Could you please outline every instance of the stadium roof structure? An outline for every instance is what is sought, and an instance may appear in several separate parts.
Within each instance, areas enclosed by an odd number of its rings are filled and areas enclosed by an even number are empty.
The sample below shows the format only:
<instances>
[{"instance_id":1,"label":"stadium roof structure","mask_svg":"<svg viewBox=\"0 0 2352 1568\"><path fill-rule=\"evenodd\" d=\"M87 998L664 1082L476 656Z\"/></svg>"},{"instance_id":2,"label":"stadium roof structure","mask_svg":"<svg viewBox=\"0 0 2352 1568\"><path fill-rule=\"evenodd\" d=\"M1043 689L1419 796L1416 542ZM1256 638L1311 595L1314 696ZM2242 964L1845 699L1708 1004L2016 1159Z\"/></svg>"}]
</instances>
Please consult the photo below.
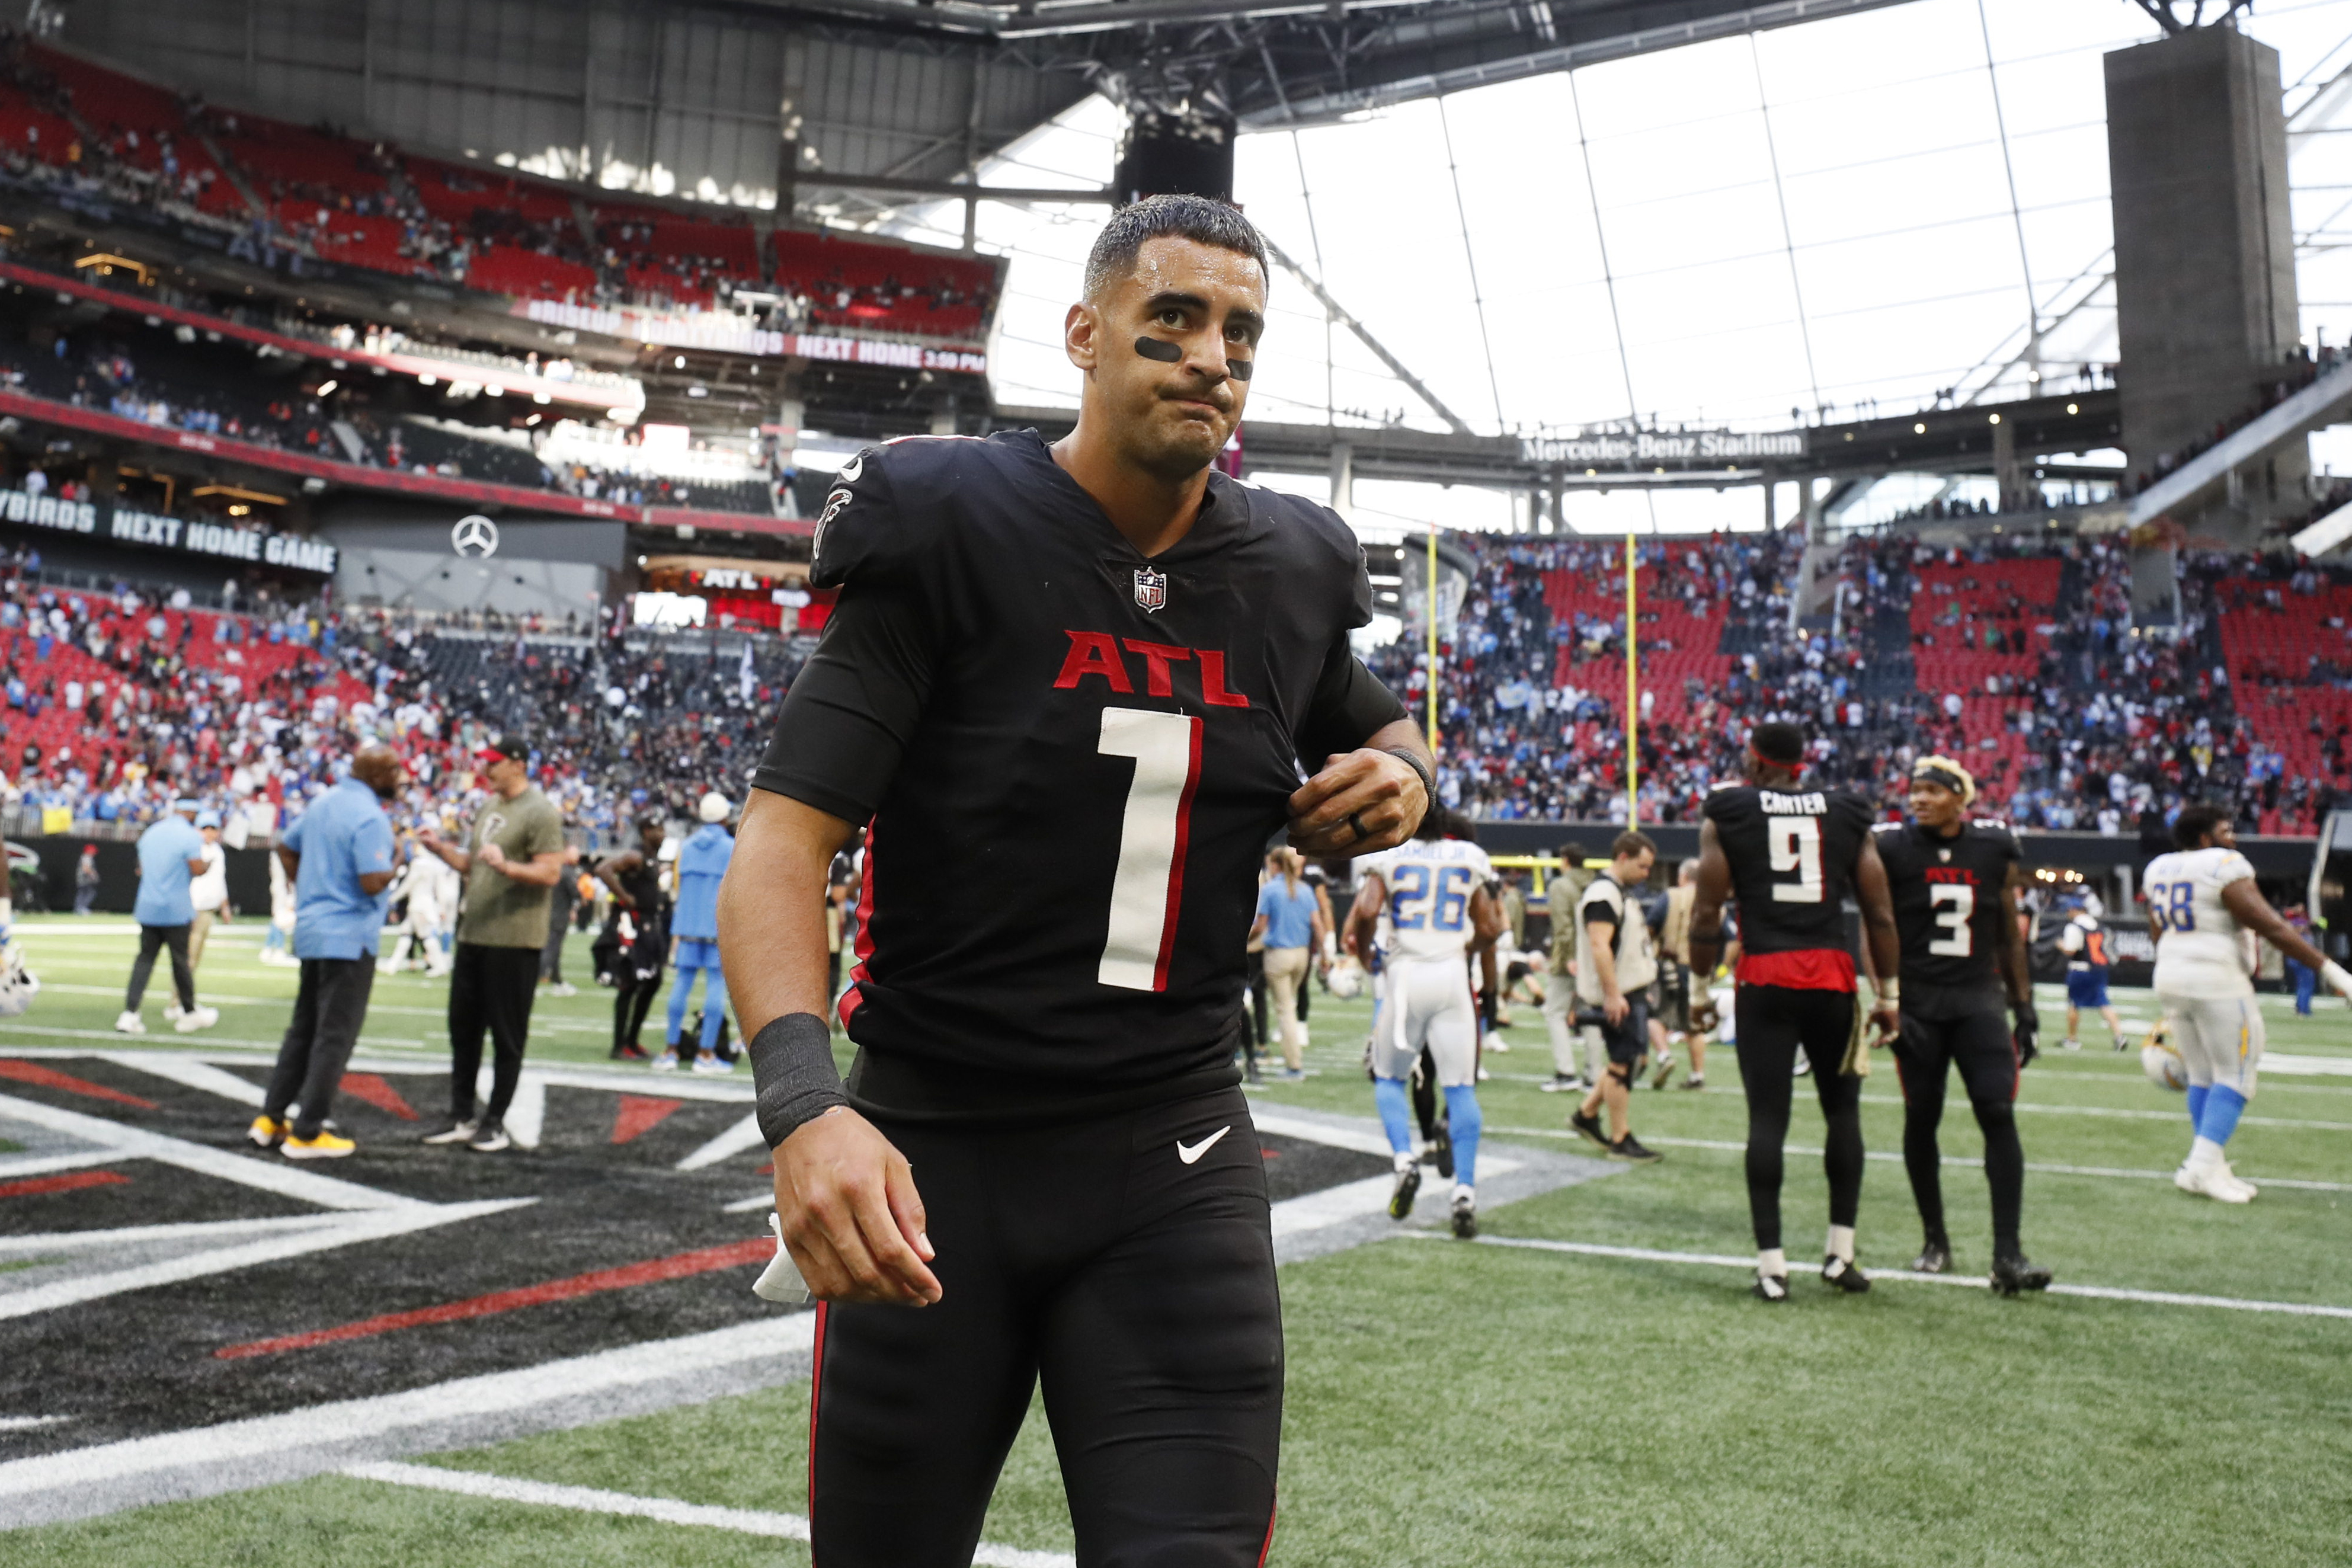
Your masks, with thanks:
<instances>
[{"instance_id":1,"label":"stadium roof structure","mask_svg":"<svg viewBox=\"0 0 2352 1568\"><path fill-rule=\"evenodd\" d=\"M1089 86L1130 107L1202 107L1227 112L1251 128L1310 124L1404 101L1739 34L1903 4L1907 0L774 0L764 8L800 16L824 16L934 40L978 40L1016 50L1035 66L1076 71Z\"/></svg>"}]
</instances>

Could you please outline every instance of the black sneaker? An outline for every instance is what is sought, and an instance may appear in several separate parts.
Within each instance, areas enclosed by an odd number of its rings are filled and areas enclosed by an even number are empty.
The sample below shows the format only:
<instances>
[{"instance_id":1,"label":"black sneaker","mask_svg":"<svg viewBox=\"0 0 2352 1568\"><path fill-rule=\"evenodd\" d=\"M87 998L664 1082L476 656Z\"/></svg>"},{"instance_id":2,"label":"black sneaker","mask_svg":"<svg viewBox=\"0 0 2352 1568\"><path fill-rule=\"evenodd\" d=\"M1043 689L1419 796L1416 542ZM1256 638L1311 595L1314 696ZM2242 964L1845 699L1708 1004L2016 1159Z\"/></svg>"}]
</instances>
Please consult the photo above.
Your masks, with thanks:
<instances>
[{"instance_id":1,"label":"black sneaker","mask_svg":"<svg viewBox=\"0 0 2352 1568\"><path fill-rule=\"evenodd\" d=\"M1676 1087L1680 1089L1689 1091L1702 1090L1705 1086L1704 1074L1693 1073Z\"/></svg>"},{"instance_id":2,"label":"black sneaker","mask_svg":"<svg viewBox=\"0 0 2352 1568\"><path fill-rule=\"evenodd\" d=\"M1477 1223L1474 1198L1466 1195L1459 1195L1453 1200L1451 1210L1451 1225L1454 1237L1463 1239L1475 1238L1477 1234Z\"/></svg>"},{"instance_id":3,"label":"black sneaker","mask_svg":"<svg viewBox=\"0 0 2352 1568\"><path fill-rule=\"evenodd\" d=\"M2033 1265L2021 1254L1995 1258L1990 1278L1990 1288L1999 1295L2013 1297L2025 1290L2042 1291L2051 1285L2054 1277L2050 1269Z\"/></svg>"},{"instance_id":4,"label":"black sneaker","mask_svg":"<svg viewBox=\"0 0 2352 1568\"><path fill-rule=\"evenodd\" d=\"M1441 1177L1450 1181L1455 1173L1449 1123L1441 1121L1434 1129L1431 1142L1430 1154Z\"/></svg>"},{"instance_id":5,"label":"black sneaker","mask_svg":"<svg viewBox=\"0 0 2352 1568\"><path fill-rule=\"evenodd\" d=\"M472 1152L490 1153L507 1151L511 1145L511 1140L499 1121L486 1121L481 1123L467 1145Z\"/></svg>"},{"instance_id":6,"label":"black sneaker","mask_svg":"<svg viewBox=\"0 0 2352 1568\"><path fill-rule=\"evenodd\" d=\"M610 1053L612 1059L642 1061L648 1058L648 1053L638 1044L633 1042L617 1047Z\"/></svg>"},{"instance_id":7,"label":"black sneaker","mask_svg":"<svg viewBox=\"0 0 2352 1568\"><path fill-rule=\"evenodd\" d=\"M478 1123L476 1120L457 1121L453 1120L443 1123L435 1131L425 1135L422 1140L424 1143L433 1145L446 1145L470 1142L477 1134Z\"/></svg>"},{"instance_id":8,"label":"black sneaker","mask_svg":"<svg viewBox=\"0 0 2352 1568\"><path fill-rule=\"evenodd\" d=\"M1420 1166L1416 1163L1398 1169L1395 1173L1395 1184L1387 1210L1393 1220L1402 1221L1410 1216L1421 1181Z\"/></svg>"},{"instance_id":9,"label":"black sneaker","mask_svg":"<svg viewBox=\"0 0 2352 1568\"><path fill-rule=\"evenodd\" d=\"M1770 1303L1785 1302L1789 1298L1789 1280L1786 1275L1766 1275L1759 1273L1751 1286L1751 1294L1759 1300Z\"/></svg>"},{"instance_id":10,"label":"black sneaker","mask_svg":"<svg viewBox=\"0 0 2352 1568\"><path fill-rule=\"evenodd\" d=\"M1865 1273L1855 1264L1838 1258L1832 1254L1826 1257L1822 1272L1824 1281L1836 1289L1848 1293L1864 1293L1870 1289L1870 1282Z\"/></svg>"},{"instance_id":11,"label":"black sneaker","mask_svg":"<svg viewBox=\"0 0 2352 1568\"><path fill-rule=\"evenodd\" d=\"M1912 1271L1924 1274L1939 1275L1949 1271L1952 1265L1951 1254L1948 1241L1938 1238L1931 1238L1925 1243L1921 1251L1909 1266Z\"/></svg>"},{"instance_id":12,"label":"black sneaker","mask_svg":"<svg viewBox=\"0 0 2352 1568\"><path fill-rule=\"evenodd\" d=\"M1611 1145L1600 1119L1597 1115L1588 1114L1580 1110L1569 1117L1569 1126L1592 1142L1605 1150L1611 1149Z\"/></svg>"},{"instance_id":13,"label":"black sneaker","mask_svg":"<svg viewBox=\"0 0 2352 1568\"><path fill-rule=\"evenodd\" d=\"M1641 1144L1629 1131L1623 1137L1606 1146L1611 1157L1639 1163L1654 1163L1663 1158L1662 1154Z\"/></svg>"}]
</instances>

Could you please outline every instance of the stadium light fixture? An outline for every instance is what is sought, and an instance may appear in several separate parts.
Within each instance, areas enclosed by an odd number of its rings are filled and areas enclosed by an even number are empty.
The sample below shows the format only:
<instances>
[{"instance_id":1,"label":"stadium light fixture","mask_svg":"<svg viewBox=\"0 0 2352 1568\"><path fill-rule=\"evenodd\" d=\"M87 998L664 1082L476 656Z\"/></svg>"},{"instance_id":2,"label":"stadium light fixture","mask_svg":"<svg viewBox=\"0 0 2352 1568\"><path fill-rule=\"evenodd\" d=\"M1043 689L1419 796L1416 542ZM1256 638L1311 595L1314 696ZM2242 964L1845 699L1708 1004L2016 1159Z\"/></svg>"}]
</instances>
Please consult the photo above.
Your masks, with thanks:
<instances>
[{"instance_id":1,"label":"stadium light fixture","mask_svg":"<svg viewBox=\"0 0 2352 1568\"><path fill-rule=\"evenodd\" d=\"M337 388L339 383L332 377L320 384L316 391L315 395L322 397L331 395Z\"/></svg>"},{"instance_id":2,"label":"stadium light fixture","mask_svg":"<svg viewBox=\"0 0 2352 1568\"><path fill-rule=\"evenodd\" d=\"M1927 427L1924 422L1915 422L1914 434L1923 435L1927 432Z\"/></svg>"},{"instance_id":3,"label":"stadium light fixture","mask_svg":"<svg viewBox=\"0 0 2352 1568\"><path fill-rule=\"evenodd\" d=\"M2001 415L1995 413L1990 416L1989 422L1990 425L1997 426L2001 423Z\"/></svg>"}]
</instances>

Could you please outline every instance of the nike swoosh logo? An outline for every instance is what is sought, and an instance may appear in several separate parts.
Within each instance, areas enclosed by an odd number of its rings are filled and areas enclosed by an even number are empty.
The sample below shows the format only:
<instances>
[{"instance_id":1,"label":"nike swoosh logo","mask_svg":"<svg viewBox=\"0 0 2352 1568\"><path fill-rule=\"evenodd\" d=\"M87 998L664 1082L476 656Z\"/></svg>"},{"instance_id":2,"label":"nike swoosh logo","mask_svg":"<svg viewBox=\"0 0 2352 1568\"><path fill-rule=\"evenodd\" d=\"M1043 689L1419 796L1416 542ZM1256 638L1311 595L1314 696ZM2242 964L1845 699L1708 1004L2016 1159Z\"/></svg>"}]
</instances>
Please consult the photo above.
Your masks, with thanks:
<instances>
[{"instance_id":1,"label":"nike swoosh logo","mask_svg":"<svg viewBox=\"0 0 2352 1568\"><path fill-rule=\"evenodd\" d=\"M1188 1165L1196 1163L1205 1152L1230 1131L1229 1125L1222 1128L1195 1145L1188 1146L1179 1140L1176 1146L1180 1161Z\"/></svg>"}]
</instances>

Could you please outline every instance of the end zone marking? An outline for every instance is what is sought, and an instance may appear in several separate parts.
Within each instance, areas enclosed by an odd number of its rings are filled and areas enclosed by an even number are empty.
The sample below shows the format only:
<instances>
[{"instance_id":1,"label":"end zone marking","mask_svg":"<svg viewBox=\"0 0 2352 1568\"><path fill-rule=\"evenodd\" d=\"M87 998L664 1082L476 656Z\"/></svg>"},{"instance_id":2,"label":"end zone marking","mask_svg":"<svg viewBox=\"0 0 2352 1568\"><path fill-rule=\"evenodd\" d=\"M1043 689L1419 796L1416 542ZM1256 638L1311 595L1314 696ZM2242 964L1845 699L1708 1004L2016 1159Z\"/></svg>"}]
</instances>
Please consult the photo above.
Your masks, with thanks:
<instances>
[{"instance_id":1,"label":"end zone marking","mask_svg":"<svg viewBox=\"0 0 2352 1568\"><path fill-rule=\"evenodd\" d=\"M112 1171L82 1171L75 1173L0 1183L0 1198L37 1195L79 1190L96 1186L130 1184L132 1178Z\"/></svg>"},{"instance_id":2,"label":"end zone marking","mask_svg":"<svg viewBox=\"0 0 2352 1568\"><path fill-rule=\"evenodd\" d=\"M347 1072L341 1080L339 1091L404 1121L414 1121L418 1120L418 1113L383 1075L371 1072Z\"/></svg>"},{"instance_id":3,"label":"end zone marking","mask_svg":"<svg viewBox=\"0 0 2352 1568\"><path fill-rule=\"evenodd\" d=\"M331 1209L355 1211L430 1207L420 1200L301 1169L281 1160L262 1159L201 1145L143 1129L0 1094L0 1121L15 1120L79 1137L110 1149L116 1157L150 1159Z\"/></svg>"},{"instance_id":4,"label":"end zone marking","mask_svg":"<svg viewBox=\"0 0 2352 1568\"><path fill-rule=\"evenodd\" d=\"M2044 1293L2049 1295L2288 1315L2352 1320L2352 1308L2320 1304L2272 1301L2094 1286L2052 1284ZM1528 1238L1482 1236L1474 1239L1480 1245L1623 1259L1733 1268L1752 1272L1757 1267L1756 1258L1681 1252ZM1990 1288L1985 1277L1918 1274L1906 1269L1864 1269L1872 1282L1895 1281ZM1405 1232L1419 1239L1449 1239L1426 1232Z\"/></svg>"},{"instance_id":5,"label":"end zone marking","mask_svg":"<svg viewBox=\"0 0 2352 1568\"><path fill-rule=\"evenodd\" d=\"M156 1102L29 1062L0 1058L0 1077L73 1094L147 1110L157 1109Z\"/></svg>"},{"instance_id":6,"label":"end zone marking","mask_svg":"<svg viewBox=\"0 0 2352 1568\"><path fill-rule=\"evenodd\" d=\"M701 1169L753 1148L763 1147L763 1139L755 1112L735 1123L679 1160L674 1168L681 1172Z\"/></svg>"},{"instance_id":7,"label":"end zone marking","mask_svg":"<svg viewBox=\"0 0 2352 1568\"><path fill-rule=\"evenodd\" d=\"M673 1525L719 1529L735 1533L807 1542L811 1539L809 1521L801 1515L709 1506L586 1488L517 1479L490 1474L386 1461L348 1467L341 1473L358 1479L495 1500L614 1516L642 1518ZM970 1561L978 1568L1076 1568L1072 1555L981 1542Z\"/></svg>"},{"instance_id":8,"label":"end zone marking","mask_svg":"<svg viewBox=\"0 0 2352 1568\"><path fill-rule=\"evenodd\" d=\"M410 1310L383 1315L343 1325L223 1347L213 1353L216 1359L236 1360L374 1336L412 1327L474 1319L534 1306L757 1263L765 1264L775 1253L772 1239L762 1237Z\"/></svg>"},{"instance_id":9,"label":"end zone marking","mask_svg":"<svg viewBox=\"0 0 2352 1568\"><path fill-rule=\"evenodd\" d=\"M608 1142L615 1145L630 1142L652 1129L683 1106L684 1100L673 1098L660 1098L625 1092L618 1094L614 1126Z\"/></svg>"}]
</instances>

